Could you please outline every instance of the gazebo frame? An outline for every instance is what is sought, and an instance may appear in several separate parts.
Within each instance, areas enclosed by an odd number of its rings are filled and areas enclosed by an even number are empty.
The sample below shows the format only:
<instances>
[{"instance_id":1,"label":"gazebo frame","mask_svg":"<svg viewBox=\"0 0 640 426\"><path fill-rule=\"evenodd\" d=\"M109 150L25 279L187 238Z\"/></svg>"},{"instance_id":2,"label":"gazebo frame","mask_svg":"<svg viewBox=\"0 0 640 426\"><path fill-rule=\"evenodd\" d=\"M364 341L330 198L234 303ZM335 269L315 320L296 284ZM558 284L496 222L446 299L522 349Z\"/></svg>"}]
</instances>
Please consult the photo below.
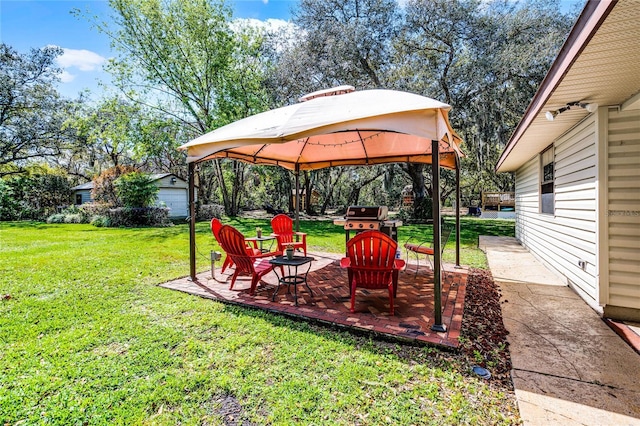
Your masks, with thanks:
<instances>
[{"instance_id":1,"label":"gazebo frame","mask_svg":"<svg viewBox=\"0 0 640 426\"><path fill-rule=\"evenodd\" d=\"M323 91L319 97L312 94L300 99L307 101L248 117L212 131L180 147L187 151L189 191L190 238L190 279L196 282L195 215L195 167L200 162L217 158L229 158L255 164L278 165L293 171L296 179L296 193L299 193L299 174L301 170L313 170L340 165L368 165L398 162L410 162L432 164L434 263L434 323L431 329L440 332L447 331L442 321L441 282L441 255L440 166L456 170L456 206L460 206L460 157L462 153L458 146L461 141L449 124L448 113L450 106L418 95L388 90L371 90L355 92L349 85L336 88ZM460 226L459 207L456 211L456 266L460 266ZM299 231L299 196L296 205L296 226Z\"/></svg>"}]
</instances>

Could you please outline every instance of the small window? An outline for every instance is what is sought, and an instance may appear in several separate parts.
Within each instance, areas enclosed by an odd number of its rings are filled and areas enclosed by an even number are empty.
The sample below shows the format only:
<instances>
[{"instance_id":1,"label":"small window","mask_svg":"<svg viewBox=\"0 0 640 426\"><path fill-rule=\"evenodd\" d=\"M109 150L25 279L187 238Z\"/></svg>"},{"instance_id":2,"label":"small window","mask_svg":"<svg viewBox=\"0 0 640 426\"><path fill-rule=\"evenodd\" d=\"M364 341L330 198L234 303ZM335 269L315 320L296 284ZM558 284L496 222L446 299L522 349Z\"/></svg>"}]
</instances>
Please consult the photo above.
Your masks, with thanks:
<instances>
[{"instance_id":1,"label":"small window","mask_svg":"<svg viewBox=\"0 0 640 426\"><path fill-rule=\"evenodd\" d=\"M554 154L553 147L551 146L541 153L541 187L540 191L541 195L541 213L550 214L554 214Z\"/></svg>"},{"instance_id":2,"label":"small window","mask_svg":"<svg viewBox=\"0 0 640 426\"><path fill-rule=\"evenodd\" d=\"M81 205L82 203L82 195L80 194L76 194L75 197L75 204L77 205Z\"/></svg>"}]
</instances>

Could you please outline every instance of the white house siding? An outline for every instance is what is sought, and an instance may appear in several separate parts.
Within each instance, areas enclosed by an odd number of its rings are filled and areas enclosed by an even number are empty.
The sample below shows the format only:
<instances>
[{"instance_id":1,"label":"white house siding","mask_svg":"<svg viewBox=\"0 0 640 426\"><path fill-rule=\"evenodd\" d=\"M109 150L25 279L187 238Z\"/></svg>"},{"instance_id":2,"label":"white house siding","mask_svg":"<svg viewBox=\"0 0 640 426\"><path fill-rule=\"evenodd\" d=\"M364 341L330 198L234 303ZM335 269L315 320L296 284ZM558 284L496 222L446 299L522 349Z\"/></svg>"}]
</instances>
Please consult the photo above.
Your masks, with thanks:
<instances>
[{"instance_id":1,"label":"white house siding","mask_svg":"<svg viewBox=\"0 0 640 426\"><path fill-rule=\"evenodd\" d=\"M554 143L555 180L554 185L555 207L555 215L540 213L540 163L539 156L534 157L516 172L516 236L531 252L566 278L568 283L595 309L599 310L597 276L596 192L597 172L596 134L595 117L591 115ZM580 260L586 262L584 269L578 266Z\"/></svg>"},{"instance_id":2,"label":"white house siding","mask_svg":"<svg viewBox=\"0 0 640 426\"><path fill-rule=\"evenodd\" d=\"M605 315L611 310L611 316L624 318L631 315L631 319L638 320L638 309L640 309L640 110L622 111L610 110L607 134L608 139L607 150L608 165L607 172L607 211L603 215L608 233L608 305L605 309ZM614 307L623 308L622 313ZM632 316L630 310L636 310Z\"/></svg>"},{"instance_id":3,"label":"white house siding","mask_svg":"<svg viewBox=\"0 0 640 426\"><path fill-rule=\"evenodd\" d=\"M74 193L81 196L81 202L79 203L75 203L76 199L74 199L74 204L82 204L86 203L91 202L91 191L92 190L89 189L85 190L78 190Z\"/></svg>"}]
</instances>

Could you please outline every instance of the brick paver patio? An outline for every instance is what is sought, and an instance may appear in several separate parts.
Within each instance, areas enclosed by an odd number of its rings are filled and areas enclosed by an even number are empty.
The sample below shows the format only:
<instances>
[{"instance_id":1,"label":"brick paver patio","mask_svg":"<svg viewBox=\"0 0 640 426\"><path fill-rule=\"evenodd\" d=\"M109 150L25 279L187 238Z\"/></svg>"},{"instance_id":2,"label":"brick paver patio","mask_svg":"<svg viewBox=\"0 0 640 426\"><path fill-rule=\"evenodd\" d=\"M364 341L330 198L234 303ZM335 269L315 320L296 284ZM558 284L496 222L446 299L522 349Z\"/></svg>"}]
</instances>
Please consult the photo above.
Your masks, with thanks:
<instances>
[{"instance_id":1,"label":"brick paver patio","mask_svg":"<svg viewBox=\"0 0 640 426\"><path fill-rule=\"evenodd\" d=\"M455 269L452 265L446 265L447 275L443 275L442 292L443 322L448 330L442 334L430 330L434 320L433 297L433 272L423 265L415 277L415 264L408 264L406 271L400 272L394 316L389 315L388 291L358 289L356 296L356 312L351 314L347 274L339 265L339 256L333 254L309 253L315 260L308 275L308 283L313 292L313 298L304 285L298 285L298 307L294 305L293 288L289 293L286 287L279 288L275 301L271 300L277 282L276 275L272 272L266 275L253 296L249 295L250 278L239 277L232 290L228 290L232 271L226 270L223 275L217 266L214 279L211 275L211 270L197 275L197 282L184 278L161 284L160 286L227 303L261 309L299 319L303 319L402 340L435 344L453 348L458 347L468 270L464 268Z\"/></svg>"}]
</instances>

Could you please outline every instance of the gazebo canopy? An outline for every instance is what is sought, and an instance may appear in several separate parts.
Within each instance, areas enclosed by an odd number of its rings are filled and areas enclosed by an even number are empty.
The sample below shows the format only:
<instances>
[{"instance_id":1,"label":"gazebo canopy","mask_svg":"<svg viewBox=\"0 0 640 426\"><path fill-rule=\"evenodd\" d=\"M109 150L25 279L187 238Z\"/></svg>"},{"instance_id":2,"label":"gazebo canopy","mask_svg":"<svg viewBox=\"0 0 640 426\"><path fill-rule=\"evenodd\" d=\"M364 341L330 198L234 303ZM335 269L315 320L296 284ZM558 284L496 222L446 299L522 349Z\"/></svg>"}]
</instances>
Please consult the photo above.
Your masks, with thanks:
<instances>
[{"instance_id":1,"label":"gazebo canopy","mask_svg":"<svg viewBox=\"0 0 640 426\"><path fill-rule=\"evenodd\" d=\"M307 96L308 100L248 117L217 129L182 145L179 149L187 151L188 162L197 162L217 158L231 158L255 164L276 165L292 170L312 170L335 166L354 165L369 165L396 162L432 163L431 149L433 140L439 141L440 166L455 169L457 164L456 155L462 155L459 147L460 139L451 127L448 118L449 105L415 94L390 90L349 91L350 85L324 91L320 97ZM337 96L326 96L334 93L344 93Z\"/></svg>"}]
</instances>

